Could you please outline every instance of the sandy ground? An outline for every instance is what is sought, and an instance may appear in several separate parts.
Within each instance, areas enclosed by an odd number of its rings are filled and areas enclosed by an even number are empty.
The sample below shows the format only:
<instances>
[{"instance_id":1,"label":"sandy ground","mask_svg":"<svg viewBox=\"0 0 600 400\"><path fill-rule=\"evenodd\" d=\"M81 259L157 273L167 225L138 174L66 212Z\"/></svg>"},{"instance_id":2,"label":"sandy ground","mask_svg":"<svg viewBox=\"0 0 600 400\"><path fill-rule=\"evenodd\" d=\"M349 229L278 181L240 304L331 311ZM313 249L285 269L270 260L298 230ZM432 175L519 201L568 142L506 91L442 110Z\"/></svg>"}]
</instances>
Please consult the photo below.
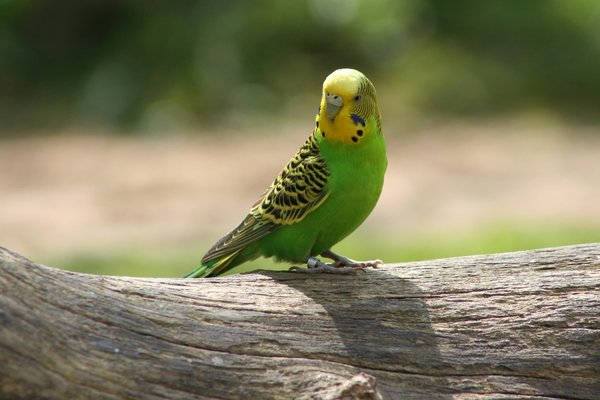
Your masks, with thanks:
<instances>
[{"instance_id":1,"label":"sandy ground","mask_svg":"<svg viewBox=\"0 0 600 400\"><path fill-rule=\"evenodd\" d=\"M146 138L126 138L111 136L69 134L46 138L16 139L0 142L0 244L37 260L75 252L94 251L132 245L146 247L211 242L236 225L282 167L304 141L307 131L303 127L275 130L267 136L249 136L228 132L192 136L186 135ZM482 125L455 124L418 129L404 136L388 134L389 165L384 192L377 208L362 229L383 235L406 234L434 231L451 234L498 221L508 220L526 224L550 221L587 224L600 222L600 136L597 129L522 126L518 124L488 124Z\"/></svg>"}]
</instances>

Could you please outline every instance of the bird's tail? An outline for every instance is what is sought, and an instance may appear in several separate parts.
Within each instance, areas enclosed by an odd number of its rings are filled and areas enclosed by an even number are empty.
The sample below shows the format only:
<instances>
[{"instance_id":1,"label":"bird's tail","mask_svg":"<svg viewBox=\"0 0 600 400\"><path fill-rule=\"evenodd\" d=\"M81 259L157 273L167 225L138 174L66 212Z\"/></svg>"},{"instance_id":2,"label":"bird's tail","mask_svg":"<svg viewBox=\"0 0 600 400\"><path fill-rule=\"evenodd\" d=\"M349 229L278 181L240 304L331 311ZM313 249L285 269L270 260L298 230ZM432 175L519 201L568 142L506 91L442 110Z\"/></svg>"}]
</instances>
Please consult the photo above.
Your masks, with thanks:
<instances>
[{"instance_id":1,"label":"bird's tail","mask_svg":"<svg viewBox=\"0 0 600 400\"><path fill-rule=\"evenodd\" d=\"M191 272L184 276L183 278L201 278L205 277L216 276L228 269L235 256L237 256L240 251L239 250L232 253L224 256L220 258L214 259L206 262L199 266Z\"/></svg>"},{"instance_id":2,"label":"bird's tail","mask_svg":"<svg viewBox=\"0 0 600 400\"><path fill-rule=\"evenodd\" d=\"M199 266L191 272L185 275L183 278L196 278L205 277L208 272L209 271L207 271L210 267L206 265L203 265Z\"/></svg>"}]
</instances>

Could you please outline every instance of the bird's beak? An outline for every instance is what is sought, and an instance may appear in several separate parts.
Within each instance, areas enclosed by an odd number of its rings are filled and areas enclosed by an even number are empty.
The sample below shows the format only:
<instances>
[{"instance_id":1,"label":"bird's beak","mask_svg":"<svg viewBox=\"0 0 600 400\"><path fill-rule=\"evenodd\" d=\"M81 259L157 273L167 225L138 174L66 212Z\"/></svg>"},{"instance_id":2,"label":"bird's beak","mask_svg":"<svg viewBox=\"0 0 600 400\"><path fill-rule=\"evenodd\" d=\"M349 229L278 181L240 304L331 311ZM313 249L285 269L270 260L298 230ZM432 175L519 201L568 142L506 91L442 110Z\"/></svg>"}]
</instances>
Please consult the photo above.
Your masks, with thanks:
<instances>
[{"instance_id":1,"label":"bird's beak","mask_svg":"<svg viewBox=\"0 0 600 400\"><path fill-rule=\"evenodd\" d=\"M344 103L342 97L338 95L330 93L326 93L326 113L327 117L331 122L336 117L342 107Z\"/></svg>"}]
</instances>

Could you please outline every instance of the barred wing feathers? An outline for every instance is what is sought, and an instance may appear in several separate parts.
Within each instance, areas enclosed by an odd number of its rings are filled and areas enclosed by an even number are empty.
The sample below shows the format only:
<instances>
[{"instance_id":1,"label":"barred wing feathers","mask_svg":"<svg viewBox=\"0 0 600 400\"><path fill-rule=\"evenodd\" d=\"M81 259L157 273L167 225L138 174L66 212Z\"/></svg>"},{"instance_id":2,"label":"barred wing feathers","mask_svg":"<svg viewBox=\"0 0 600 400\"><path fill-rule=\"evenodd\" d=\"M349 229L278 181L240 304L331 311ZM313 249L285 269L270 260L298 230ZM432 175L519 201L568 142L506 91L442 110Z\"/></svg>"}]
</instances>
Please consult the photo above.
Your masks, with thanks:
<instances>
[{"instance_id":1,"label":"barred wing feathers","mask_svg":"<svg viewBox=\"0 0 600 400\"><path fill-rule=\"evenodd\" d=\"M282 226L298 223L310 213L319 207L328 196L326 185L329 174L325 161L322 159L314 133L307 140L298 152L290 161L265 193L253 207L241 224L215 244L202 259L203 264L215 259L237 252L254 242L262 238Z\"/></svg>"}]
</instances>

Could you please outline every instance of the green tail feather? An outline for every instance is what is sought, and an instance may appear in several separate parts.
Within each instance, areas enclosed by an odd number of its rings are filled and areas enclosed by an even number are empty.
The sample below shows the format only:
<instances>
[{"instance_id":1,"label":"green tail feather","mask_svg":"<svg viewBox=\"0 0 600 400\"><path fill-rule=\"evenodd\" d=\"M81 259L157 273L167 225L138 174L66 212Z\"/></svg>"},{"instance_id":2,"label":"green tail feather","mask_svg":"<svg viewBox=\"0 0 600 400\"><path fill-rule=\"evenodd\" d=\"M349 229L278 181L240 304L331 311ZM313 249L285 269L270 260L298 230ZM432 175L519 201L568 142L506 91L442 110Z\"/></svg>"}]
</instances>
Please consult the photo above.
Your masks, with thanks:
<instances>
[{"instance_id":1,"label":"green tail feather","mask_svg":"<svg viewBox=\"0 0 600 400\"><path fill-rule=\"evenodd\" d=\"M184 279L187 278L200 278L205 276L208 271L207 270L209 267L205 265L201 265L194 270L183 277Z\"/></svg>"},{"instance_id":2,"label":"green tail feather","mask_svg":"<svg viewBox=\"0 0 600 400\"><path fill-rule=\"evenodd\" d=\"M230 266L235 257L241 251L239 250L233 253L229 254L217 259L211 260L200 266L182 278L200 278L219 275L235 265L240 264L237 261L236 264Z\"/></svg>"}]
</instances>

